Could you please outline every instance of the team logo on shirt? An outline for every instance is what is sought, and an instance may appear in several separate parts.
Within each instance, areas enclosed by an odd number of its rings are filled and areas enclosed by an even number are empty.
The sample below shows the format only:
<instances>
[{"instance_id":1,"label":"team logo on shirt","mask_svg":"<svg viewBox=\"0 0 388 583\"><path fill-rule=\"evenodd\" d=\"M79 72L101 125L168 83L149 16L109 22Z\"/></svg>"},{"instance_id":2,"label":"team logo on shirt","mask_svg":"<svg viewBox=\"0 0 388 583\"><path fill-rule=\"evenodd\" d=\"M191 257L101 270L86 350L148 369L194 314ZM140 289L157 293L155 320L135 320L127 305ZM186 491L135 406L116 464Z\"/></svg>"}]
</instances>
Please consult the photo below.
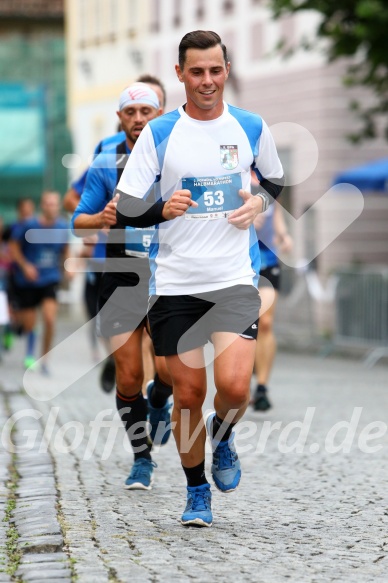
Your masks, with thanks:
<instances>
[{"instance_id":1,"label":"team logo on shirt","mask_svg":"<svg viewBox=\"0 0 388 583\"><path fill-rule=\"evenodd\" d=\"M220 145L220 160L222 167L228 170L232 170L237 167L239 162L238 157L238 149L237 145Z\"/></svg>"}]
</instances>

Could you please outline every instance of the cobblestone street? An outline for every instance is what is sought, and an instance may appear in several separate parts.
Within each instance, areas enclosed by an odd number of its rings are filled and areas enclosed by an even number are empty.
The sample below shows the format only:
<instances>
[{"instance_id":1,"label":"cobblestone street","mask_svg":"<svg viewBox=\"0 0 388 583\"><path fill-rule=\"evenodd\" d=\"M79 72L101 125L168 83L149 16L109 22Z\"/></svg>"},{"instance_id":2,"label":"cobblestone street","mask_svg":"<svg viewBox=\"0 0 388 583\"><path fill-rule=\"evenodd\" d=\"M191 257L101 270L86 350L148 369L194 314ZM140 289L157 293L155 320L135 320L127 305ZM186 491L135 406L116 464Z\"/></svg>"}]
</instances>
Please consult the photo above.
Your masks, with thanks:
<instances>
[{"instance_id":1,"label":"cobblestone street","mask_svg":"<svg viewBox=\"0 0 388 583\"><path fill-rule=\"evenodd\" d=\"M116 414L114 394L104 394L99 387L100 364L93 368L85 328L70 337L78 325L60 321L57 341L63 341L52 355L50 379L33 372L23 390L22 339L0 364L0 422L2 441L0 452L0 581L76 581L80 583L129 582L250 582L254 583L305 582L386 582L388 578L388 367L381 365L367 371L358 361L287 353L277 355L271 383L272 410L264 414L249 410L238 427L236 441L244 473L238 490L225 496L212 487L214 520L212 529L182 528L179 519L185 505L185 482L173 438L153 455L157 465L153 491L128 491L123 488L133 457ZM205 411L212 408L213 385L210 379ZM207 468L210 481L210 451L207 452Z\"/></svg>"}]
</instances>

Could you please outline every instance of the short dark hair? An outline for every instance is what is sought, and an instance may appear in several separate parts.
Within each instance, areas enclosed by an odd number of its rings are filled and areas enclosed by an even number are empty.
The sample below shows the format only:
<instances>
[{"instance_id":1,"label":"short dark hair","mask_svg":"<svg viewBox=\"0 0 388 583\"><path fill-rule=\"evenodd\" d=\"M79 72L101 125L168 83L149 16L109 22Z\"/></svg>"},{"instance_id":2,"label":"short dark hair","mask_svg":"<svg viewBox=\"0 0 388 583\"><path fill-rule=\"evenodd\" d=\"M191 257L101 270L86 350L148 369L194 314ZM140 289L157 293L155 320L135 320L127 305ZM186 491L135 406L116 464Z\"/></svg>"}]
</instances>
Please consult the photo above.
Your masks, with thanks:
<instances>
[{"instance_id":1,"label":"short dark hair","mask_svg":"<svg viewBox=\"0 0 388 583\"><path fill-rule=\"evenodd\" d=\"M143 74L137 78L137 82L141 82L149 84L151 84L159 86L162 92L163 96L164 103L159 105L164 107L166 103L166 91L164 86L160 79L150 74Z\"/></svg>"},{"instance_id":2,"label":"short dark hair","mask_svg":"<svg viewBox=\"0 0 388 583\"><path fill-rule=\"evenodd\" d=\"M28 197L22 197L17 200L16 207L17 210L21 210L19 209L26 203L30 203L34 206L35 206L35 202L32 198Z\"/></svg>"},{"instance_id":3,"label":"short dark hair","mask_svg":"<svg viewBox=\"0 0 388 583\"><path fill-rule=\"evenodd\" d=\"M180 69L183 70L185 62L187 50L191 48L204 49L211 48L215 46L220 45L222 49L225 62L227 65L228 59L227 50L220 37L217 33L210 31L197 30L187 33L181 40L179 47L179 54L178 58Z\"/></svg>"}]
</instances>

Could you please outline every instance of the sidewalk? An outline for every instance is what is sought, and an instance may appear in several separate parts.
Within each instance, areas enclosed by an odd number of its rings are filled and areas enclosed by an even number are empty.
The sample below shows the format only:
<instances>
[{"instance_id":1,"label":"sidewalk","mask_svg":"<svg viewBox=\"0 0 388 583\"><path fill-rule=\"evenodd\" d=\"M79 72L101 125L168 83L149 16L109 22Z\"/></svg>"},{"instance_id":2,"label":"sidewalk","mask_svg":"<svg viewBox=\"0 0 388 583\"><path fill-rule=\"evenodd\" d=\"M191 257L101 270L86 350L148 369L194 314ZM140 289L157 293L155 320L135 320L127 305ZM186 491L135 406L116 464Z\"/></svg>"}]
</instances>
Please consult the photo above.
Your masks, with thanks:
<instances>
[{"instance_id":1,"label":"sidewalk","mask_svg":"<svg viewBox=\"0 0 388 583\"><path fill-rule=\"evenodd\" d=\"M56 341L64 340L51 359L52 378L48 379L36 373L25 378L27 393L23 389L22 353L24 346L20 340L0 364L0 423L2 443L0 447L0 581L48 581L89 583L120 582L180 583L186 582L267 583L296 582L386 582L388 569L388 500L387 493L388 463L388 368L379 365L368 371L355 361L279 353L271 381L273 409L263 415L249 410L239 426L236 442L243 469L242 483L236 492L224 496L212 486L214 523L211 529L182 528L179 520L185 504L185 482L173 438L153 456L158 465L152 492L128 491L122 487L134 459L116 413L114 394L103 394L98 385L99 366L93 368L85 328L72 335L78 326L61 321ZM211 410L212 381L204 410ZM11 453L10 441L21 450ZM208 450L207 465L210 480L210 454Z\"/></svg>"}]
</instances>

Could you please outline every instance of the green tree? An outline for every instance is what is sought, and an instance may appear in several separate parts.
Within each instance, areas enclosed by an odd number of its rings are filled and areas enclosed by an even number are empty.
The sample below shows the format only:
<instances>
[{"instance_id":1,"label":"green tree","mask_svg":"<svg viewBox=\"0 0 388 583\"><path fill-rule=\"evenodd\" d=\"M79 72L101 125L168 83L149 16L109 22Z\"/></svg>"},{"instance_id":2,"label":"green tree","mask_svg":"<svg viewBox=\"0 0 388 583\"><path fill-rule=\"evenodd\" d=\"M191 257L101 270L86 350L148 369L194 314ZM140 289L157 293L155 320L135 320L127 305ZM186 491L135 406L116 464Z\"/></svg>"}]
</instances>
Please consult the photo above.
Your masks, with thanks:
<instances>
[{"instance_id":1,"label":"green tree","mask_svg":"<svg viewBox=\"0 0 388 583\"><path fill-rule=\"evenodd\" d=\"M304 43L305 48L311 48L321 39L327 39L326 52L329 63L341 58L351 58L344 81L349 86L359 85L369 88L375 97L372 107L362 107L358 101L352 101L350 106L358 115L363 123L360 130L348 137L355 143L376 137L378 122L382 119L386 140L388 138L388 0L268 0L275 18L307 10L313 10L319 13L322 17L316 32L316 41L309 45Z\"/></svg>"}]
</instances>

